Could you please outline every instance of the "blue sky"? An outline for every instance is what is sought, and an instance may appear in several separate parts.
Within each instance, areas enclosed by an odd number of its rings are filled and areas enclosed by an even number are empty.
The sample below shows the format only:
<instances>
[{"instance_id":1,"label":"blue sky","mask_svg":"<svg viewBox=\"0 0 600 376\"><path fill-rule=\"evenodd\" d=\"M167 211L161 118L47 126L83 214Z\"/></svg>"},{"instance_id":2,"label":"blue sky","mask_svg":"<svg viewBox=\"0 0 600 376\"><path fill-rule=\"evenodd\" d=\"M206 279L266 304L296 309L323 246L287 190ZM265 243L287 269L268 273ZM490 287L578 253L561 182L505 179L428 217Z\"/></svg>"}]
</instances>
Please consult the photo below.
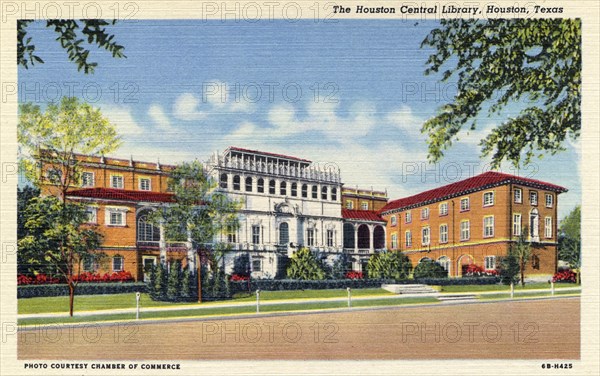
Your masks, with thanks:
<instances>
[{"instance_id":1,"label":"blue sky","mask_svg":"<svg viewBox=\"0 0 600 376\"><path fill-rule=\"evenodd\" d=\"M169 163L197 159L203 162L212 153L232 145L298 156L321 163L334 163L339 165L345 185L388 190L391 200L469 177L489 169L489 159L480 158L478 142L493 126L517 111L518 106L511 106L502 113L480 117L478 130L461 133L460 139L437 165L428 165L426 137L420 133L421 124L435 113L436 108L452 99L454 83L439 84L439 76L424 76L425 63L430 51L420 48L420 42L437 23L394 20L340 20L330 23L302 20L295 22L284 21L236 22L177 20L150 21L128 20L111 27L117 41L125 47L126 59L113 59L108 52L93 49L90 59L99 63L93 75L81 74L54 40L53 32L41 23L32 24L29 31L38 53L46 62L27 70L19 67L20 102L33 101L43 104L71 93L98 106L118 128L125 142L114 156ZM566 152L534 160L532 166L516 171L506 164L500 170L566 186L570 191L560 196L559 213L561 218L581 200L580 165L581 145L569 141Z\"/></svg>"}]
</instances>

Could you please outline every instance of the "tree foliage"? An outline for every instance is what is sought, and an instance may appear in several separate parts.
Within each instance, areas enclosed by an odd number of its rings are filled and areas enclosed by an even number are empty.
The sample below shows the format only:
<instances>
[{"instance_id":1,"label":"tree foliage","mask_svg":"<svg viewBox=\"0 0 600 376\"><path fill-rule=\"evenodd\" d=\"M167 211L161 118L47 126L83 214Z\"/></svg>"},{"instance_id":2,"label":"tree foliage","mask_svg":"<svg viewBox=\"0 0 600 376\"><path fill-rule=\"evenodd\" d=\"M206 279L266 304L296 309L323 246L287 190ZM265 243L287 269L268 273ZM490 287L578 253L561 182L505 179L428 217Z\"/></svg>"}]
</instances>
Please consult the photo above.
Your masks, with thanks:
<instances>
[{"instance_id":1,"label":"tree foliage","mask_svg":"<svg viewBox=\"0 0 600 376\"><path fill-rule=\"evenodd\" d=\"M517 241L511 244L509 252L509 255L512 255L518 262L520 274L520 281L522 286L526 285L525 284L525 271L526 265L531 255L531 251L532 247L531 243L526 240L526 235L528 232L528 228L524 227L522 232Z\"/></svg>"},{"instance_id":2,"label":"tree foliage","mask_svg":"<svg viewBox=\"0 0 600 376\"><path fill-rule=\"evenodd\" d=\"M559 259L568 262L571 267L577 269L581 266L581 207L577 206L560 222L558 238L558 255Z\"/></svg>"},{"instance_id":3,"label":"tree foliage","mask_svg":"<svg viewBox=\"0 0 600 376\"><path fill-rule=\"evenodd\" d=\"M321 280L325 278L326 274L322 267L320 260L307 248L301 248L292 255L287 270L287 277L291 279L308 280Z\"/></svg>"},{"instance_id":4,"label":"tree foliage","mask_svg":"<svg viewBox=\"0 0 600 376\"><path fill-rule=\"evenodd\" d=\"M444 278L448 277L448 273L441 265L434 261L429 259L427 259L420 262L415 268L413 272L413 276L416 280L416 278Z\"/></svg>"},{"instance_id":5,"label":"tree foliage","mask_svg":"<svg viewBox=\"0 0 600 376\"><path fill-rule=\"evenodd\" d=\"M53 29L57 36L56 41L59 42L62 49L66 50L69 60L77 65L79 72L82 68L85 74L93 73L97 63L90 61L89 57L90 51L89 47L97 46L106 50L111 53L114 58L119 58L126 57L124 54L124 47L116 42L113 35L107 32L106 26L113 25L118 21L115 20L109 21L98 19L86 19L77 21L70 19L54 19L46 21L46 28ZM34 20L17 20L17 64L27 69L37 63L44 64L44 60L40 56L36 55L36 48L32 41L32 37L28 36L28 27ZM83 46L85 40L89 46L87 48Z\"/></svg>"},{"instance_id":6,"label":"tree foliage","mask_svg":"<svg viewBox=\"0 0 600 376\"><path fill-rule=\"evenodd\" d=\"M438 161L457 138L460 130L466 127L473 131L477 126L476 119L486 108L488 115L497 114L506 107L526 103L516 116L508 118L492 130L480 143L483 156L492 155L492 167L498 167L503 160L511 161L516 167L523 160L524 164L529 163L536 152L548 152L553 154L564 149L563 144L567 137L579 138L581 122L581 21L577 19L557 18L553 19L446 19L423 40L421 47L432 47L434 51L427 60L426 74L442 72L442 81L457 80L457 92L452 101L440 107L436 115L426 121L421 131L428 134L429 156L430 161Z\"/></svg>"},{"instance_id":7,"label":"tree foliage","mask_svg":"<svg viewBox=\"0 0 600 376\"><path fill-rule=\"evenodd\" d=\"M408 278L412 268L411 263L407 256L397 251L386 251L388 252L377 253L371 256L368 261L367 270L369 278L378 279L394 279L399 280Z\"/></svg>"}]
</instances>

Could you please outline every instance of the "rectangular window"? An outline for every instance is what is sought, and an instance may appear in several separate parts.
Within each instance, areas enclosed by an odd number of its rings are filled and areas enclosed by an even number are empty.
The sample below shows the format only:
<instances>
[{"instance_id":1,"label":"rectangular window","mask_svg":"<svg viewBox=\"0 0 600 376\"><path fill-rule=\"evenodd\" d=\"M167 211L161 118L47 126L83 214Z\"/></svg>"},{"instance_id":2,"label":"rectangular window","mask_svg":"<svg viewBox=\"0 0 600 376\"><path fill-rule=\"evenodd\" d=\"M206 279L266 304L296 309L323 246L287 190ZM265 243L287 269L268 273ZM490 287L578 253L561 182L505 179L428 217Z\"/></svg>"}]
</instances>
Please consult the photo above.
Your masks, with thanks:
<instances>
[{"instance_id":1,"label":"rectangular window","mask_svg":"<svg viewBox=\"0 0 600 376\"><path fill-rule=\"evenodd\" d=\"M446 216L448 213L448 203L443 203L439 205L439 216Z\"/></svg>"},{"instance_id":2,"label":"rectangular window","mask_svg":"<svg viewBox=\"0 0 600 376\"><path fill-rule=\"evenodd\" d=\"M327 187L322 187L321 190L321 199L323 200L327 200L328 196L328 191Z\"/></svg>"},{"instance_id":3,"label":"rectangular window","mask_svg":"<svg viewBox=\"0 0 600 376\"><path fill-rule=\"evenodd\" d=\"M296 197L297 197L297 183L292 183L291 188L291 196Z\"/></svg>"},{"instance_id":4,"label":"rectangular window","mask_svg":"<svg viewBox=\"0 0 600 376\"><path fill-rule=\"evenodd\" d=\"M111 211L109 214L109 224L115 226L122 226L125 224L124 221L124 213L122 212Z\"/></svg>"},{"instance_id":5,"label":"rectangular window","mask_svg":"<svg viewBox=\"0 0 600 376\"><path fill-rule=\"evenodd\" d=\"M553 207L553 195L551 194L546 194L545 197L545 201L546 207L550 208Z\"/></svg>"},{"instance_id":6,"label":"rectangular window","mask_svg":"<svg viewBox=\"0 0 600 376\"><path fill-rule=\"evenodd\" d=\"M429 217L429 208L427 207L422 209L421 210L421 219L428 219Z\"/></svg>"},{"instance_id":7,"label":"rectangular window","mask_svg":"<svg viewBox=\"0 0 600 376\"><path fill-rule=\"evenodd\" d=\"M258 179L257 184L257 192L260 193L264 193L264 181L261 177L261 179Z\"/></svg>"},{"instance_id":8,"label":"rectangular window","mask_svg":"<svg viewBox=\"0 0 600 376\"><path fill-rule=\"evenodd\" d=\"M236 229L233 227L235 226L227 226L227 241L230 243L237 243L237 238Z\"/></svg>"},{"instance_id":9,"label":"rectangular window","mask_svg":"<svg viewBox=\"0 0 600 376\"><path fill-rule=\"evenodd\" d=\"M303 184L301 189L301 193L303 198L307 198L308 196L308 188L306 184Z\"/></svg>"},{"instance_id":10,"label":"rectangular window","mask_svg":"<svg viewBox=\"0 0 600 376\"><path fill-rule=\"evenodd\" d=\"M82 175L82 187L93 187L95 184L94 173L92 172L83 172Z\"/></svg>"},{"instance_id":11,"label":"rectangular window","mask_svg":"<svg viewBox=\"0 0 600 376\"><path fill-rule=\"evenodd\" d=\"M328 230L327 231L327 246L329 247L333 247L334 245L334 231L330 229Z\"/></svg>"},{"instance_id":12,"label":"rectangular window","mask_svg":"<svg viewBox=\"0 0 600 376\"><path fill-rule=\"evenodd\" d=\"M468 197L460 200L460 210L461 212L468 211L470 208L470 201Z\"/></svg>"},{"instance_id":13,"label":"rectangular window","mask_svg":"<svg viewBox=\"0 0 600 376\"><path fill-rule=\"evenodd\" d=\"M259 225L253 225L252 228L252 243L255 244L260 244L260 233L261 229Z\"/></svg>"},{"instance_id":14,"label":"rectangular window","mask_svg":"<svg viewBox=\"0 0 600 376\"><path fill-rule=\"evenodd\" d=\"M353 208L353 201L347 200L346 203L346 209L348 209L352 210Z\"/></svg>"},{"instance_id":15,"label":"rectangular window","mask_svg":"<svg viewBox=\"0 0 600 376\"><path fill-rule=\"evenodd\" d=\"M391 248L393 249L397 249L397 233L396 235L395 233L391 235Z\"/></svg>"},{"instance_id":16,"label":"rectangular window","mask_svg":"<svg viewBox=\"0 0 600 376\"><path fill-rule=\"evenodd\" d=\"M441 224L439 228L440 234L440 238L439 239L440 243L447 243L448 241L448 225L446 224Z\"/></svg>"},{"instance_id":17,"label":"rectangular window","mask_svg":"<svg viewBox=\"0 0 600 376\"><path fill-rule=\"evenodd\" d=\"M111 187L114 188L119 189L123 189L123 176L117 175L112 175L111 178Z\"/></svg>"},{"instance_id":18,"label":"rectangular window","mask_svg":"<svg viewBox=\"0 0 600 376\"><path fill-rule=\"evenodd\" d=\"M488 217L484 217L484 237L486 238L495 236L494 235L494 217L492 216L486 216Z\"/></svg>"},{"instance_id":19,"label":"rectangular window","mask_svg":"<svg viewBox=\"0 0 600 376\"><path fill-rule=\"evenodd\" d=\"M270 180L269 183L269 194L273 194L274 195L276 191L276 182L274 180Z\"/></svg>"},{"instance_id":20,"label":"rectangular window","mask_svg":"<svg viewBox=\"0 0 600 376\"><path fill-rule=\"evenodd\" d=\"M260 257L253 257L252 260L252 271L256 272L260 272L262 269L262 261Z\"/></svg>"},{"instance_id":21,"label":"rectangular window","mask_svg":"<svg viewBox=\"0 0 600 376\"><path fill-rule=\"evenodd\" d=\"M517 203L522 203L522 189L518 188L515 188L514 191L514 202Z\"/></svg>"},{"instance_id":22,"label":"rectangular window","mask_svg":"<svg viewBox=\"0 0 600 376\"><path fill-rule=\"evenodd\" d=\"M484 261L484 269L487 270L495 270L496 268L496 256L485 256Z\"/></svg>"},{"instance_id":23,"label":"rectangular window","mask_svg":"<svg viewBox=\"0 0 600 376\"><path fill-rule=\"evenodd\" d=\"M494 192L485 192L483 196L483 206L493 206L494 204Z\"/></svg>"},{"instance_id":24,"label":"rectangular window","mask_svg":"<svg viewBox=\"0 0 600 376\"><path fill-rule=\"evenodd\" d=\"M521 234L522 218L520 213L514 213L513 216L513 236L520 236Z\"/></svg>"},{"instance_id":25,"label":"rectangular window","mask_svg":"<svg viewBox=\"0 0 600 376\"><path fill-rule=\"evenodd\" d=\"M461 221L460 228L460 239L461 241L465 241L470 239L470 222L467 220L463 221Z\"/></svg>"},{"instance_id":26,"label":"rectangular window","mask_svg":"<svg viewBox=\"0 0 600 376\"><path fill-rule=\"evenodd\" d=\"M536 191L530 191L530 204L535 206L538 205L538 196Z\"/></svg>"},{"instance_id":27,"label":"rectangular window","mask_svg":"<svg viewBox=\"0 0 600 376\"><path fill-rule=\"evenodd\" d=\"M552 226L552 218L550 217L545 217L545 237L548 238L552 238L553 233Z\"/></svg>"},{"instance_id":28,"label":"rectangular window","mask_svg":"<svg viewBox=\"0 0 600 376\"><path fill-rule=\"evenodd\" d=\"M332 188L331 195L331 201L337 201L337 188Z\"/></svg>"},{"instance_id":29,"label":"rectangular window","mask_svg":"<svg viewBox=\"0 0 600 376\"><path fill-rule=\"evenodd\" d=\"M116 256L112 258L112 266L113 272L116 272L123 271L123 257L119 256Z\"/></svg>"},{"instance_id":30,"label":"rectangular window","mask_svg":"<svg viewBox=\"0 0 600 376\"><path fill-rule=\"evenodd\" d=\"M86 222L94 224L97 223L97 208L93 207L87 207L86 210Z\"/></svg>"},{"instance_id":31,"label":"rectangular window","mask_svg":"<svg viewBox=\"0 0 600 376\"><path fill-rule=\"evenodd\" d=\"M312 197L313 199L317 199L318 197L318 188L315 184L313 187L312 185Z\"/></svg>"},{"instance_id":32,"label":"rectangular window","mask_svg":"<svg viewBox=\"0 0 600 376\"><path fill-rule=\"evenodd\" d=\"M430 243L430 229L429 227L426 227L422 228L422 245L425 246L429 245Z\"/></svg>"},{"instance_id":33,"label":"rectangular window","mask_svg":"<svg viewBox=\"0 0 600 376\"><path fill-rule=\"evenodd\" d=\"M314 229L307 229L307 245L310 246L314 246Z\"/></svg>"},{"instance_id":34,"label":"rectangular window","mask_svg":"<svg viewBox=\"0 0 600 376\"><path fill-rule=\"evenodd\" d=\"M369 205L368 202L362 202L361 205L361 210L367 210L369 209Z\"/></svg>"},{"instance_id":35,"label":"rectangular window","mask_svg":"<svg viewBox=\"0 0 600 376\"><path fill-rule=\"evenodd\" d=\"M411 247L412 245L412 235L410 231L406 231L405 234L405 246L407 247Z\"/></svg>"},{"instance_id":36,"label":"rectangular window","mask_svg":"<svg viewBox=\"0 0 600 376\"><path fill-rule=\"evenodd\" d=\"M139 189L145 191L150 191L151 189L151 180L148 178L140 178L139 181Z\"/></svg>"},{"instance_id":37,"label":"rectangular window","mask_svg":"<svg viewBox=\"0 0 600 376\"><path fill-rule=\"evenodd\" d=\"M397 218L394 214L392 217L391 215L390 222L391 226L396 226L397 224Z\"/></svg>"},{"instance_id":38,"label":"rectangular window","mask_svg":"<svg viewBox=\"0 0 600 376\"><path fill-rule=\"evenodd\" d=\"M405 223L410 223L412 222L412 218L411 211L407 211L405 214Z\"/></svg>"}]
</instances>

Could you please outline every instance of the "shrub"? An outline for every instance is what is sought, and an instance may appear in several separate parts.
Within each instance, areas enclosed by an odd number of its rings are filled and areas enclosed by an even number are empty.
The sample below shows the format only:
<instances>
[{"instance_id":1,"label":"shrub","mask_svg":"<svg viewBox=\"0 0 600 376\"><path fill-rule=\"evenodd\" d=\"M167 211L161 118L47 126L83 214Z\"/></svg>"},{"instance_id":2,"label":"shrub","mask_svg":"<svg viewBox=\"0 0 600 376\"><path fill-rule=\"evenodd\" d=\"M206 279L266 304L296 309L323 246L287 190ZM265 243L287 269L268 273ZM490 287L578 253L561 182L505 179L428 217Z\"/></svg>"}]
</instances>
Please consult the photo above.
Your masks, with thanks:
<instances>
[{"instance_id":1,"label":"shrub","mask_svg":"<svg viewBox=\"0 0 600 376\"><path fill-rule=\"evenodd\" d=\"M570 270L564 270L566 271L561 271L554 274L552 280L554 283L559 282L576 283L577 281L577 274Z\"/></svg>"},{"instance_id":2,"label":"shrub","mask_svg":"<svg viewBox=\"0 0 600 376\"><path fill-rule=\"evenodd\" d=\"M146 283L140 282L129 283L79 283L75 289L76 296L85 295L98 295L115 294L137 292L146 292ZM17 297L20 298L47 297L54 296L69 296L69 290L67 284L45 284L41 285L21 285L17 287Z\"/></svg>"},{"instance_id":3,"label":"shrub","mask_svg":"<svg viewBox=\"0 0 600 376\"><path fill-rule=\"evenodd\" d=\"M346 268L349 261L347 253L341 253L335 258L331 267L331 271L330 276L333 279L338 279L347 278L347 272Z\"/></svg>"},{"instance_id":4,"label":"shrub","mask_svg":"<svg viewBox=\"0 0 600 376\"><path fill-rule=\"evenodd\" d=\"M421 262L415 267L413 275L415 279L422 278L448 278L448 273L442 266L436 262L428 259Z\"/></svg>"},{"instance_id":5,"label":"shrub","mask_svg":"<svg viewBox=\"0 0 600 376\"><path fill-rule=\"evenodd\" d=\"M399 280L408 278L411 270L412 266L408 257L400 252L392 251L387 251L385 252L375 254L370 257L367 267L367 271L369 278L380 279L392 279Z\"/></svg>"},{"instance_id":6,"label":"shrub","mask_svg":"<svg viewBox=\"0 0 600 376\"><path fill-rule=\"evenodd\" d=\"M233 265L233 274L236 275L244 276L248 276L248 275L250 271L250 261L249 254L246 253L238 255L234 260Z\"/></svg>"},{"instance_id":7,"label":"shrub","mask_svg":"<svg viewBox=\"0 0 600 376\"><path fill-rule=\"evenodd\" d=\"M516 284L519 280L520 267L518 258L516 256L512 251L505 257L501 259L500 266L500 278L503 284L508 285L512 284Z\"/></svg>"},{"instance_id":8,"label":"shrub","mask_svg":"<svg viewBox=\"0 0 600 376\"><path fill-rule=\"evenodd\" d=\"M287 275L289 279L306 280L320 280L324 279L326 274L321 265L321 263L313 253L307 248L301 248L293 254L290 260L290 263L287 269Z\"/></svg>"}]
</instances>

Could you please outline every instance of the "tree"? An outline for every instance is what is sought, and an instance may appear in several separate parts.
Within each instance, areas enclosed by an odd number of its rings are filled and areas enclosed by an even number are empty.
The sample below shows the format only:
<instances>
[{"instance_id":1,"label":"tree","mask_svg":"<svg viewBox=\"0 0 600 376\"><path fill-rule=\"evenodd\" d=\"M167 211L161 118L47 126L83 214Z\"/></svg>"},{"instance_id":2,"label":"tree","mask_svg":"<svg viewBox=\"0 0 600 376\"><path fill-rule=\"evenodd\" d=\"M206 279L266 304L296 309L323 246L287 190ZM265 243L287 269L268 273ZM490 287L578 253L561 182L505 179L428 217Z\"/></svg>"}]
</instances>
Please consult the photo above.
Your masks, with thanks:
<instances>
[{"instance_id":1,"label":"tree","mask_svg":"<svg viewBox=\"0 0 600 376\"><path fill-rule=\"evenodd\" d=\"M343 279L348 271L347 267L349 260L347 253L340 253L334 260L331 269L331 277L334 279Z\"/></svg>"},{"instance_id":2,"label":"tree","mask_svg":"<svg viewBox=\"0 0 600 376\"><path fill-rule=\"evenodd\" d=\"M420 278L444 278L448 277L448 273L441 265L434 261L429 259L427 259L420 262L414 269L413 276L415 279Z\"/></svg>"},{"instance_id":3,"label":"tree","mask_svg":"<svg viewBox=\"0 0 600 376\"><path fill-rule=\"evenodd\" d=\"M367 267L369 278L382 279L394 279L399 280L408 278L412 268L411 262L406 255L398 251L388 251L372 255L369 259Z\"/></svg>"},{"instance_id":4,"label":"tree","mask_svg":"<svg viewBox=\"0 0 600 376\"><path fill-rule=\"evenodd\" d=\"M451 19L441 20L441 26L431 31L423 41L420 47L433 47L434 51L428 58L425 74L437 73L443 70L442 81L446 82L451 78L457 79L457 92L452 101L440 107L436 115L426 121L420 130L428 135L429 161L438 161L457 138L462 128L476 129L476 118L487 108L488 115L498 113L507 106L522 103L527 103L515 117L510 117L492 130L480 143L483 157L492 154L492 167L497 168L503 160L508 160L518 167L523 156L526 165L537 151L554 154L564 149L563 144L567 137L574 139L580 136L581 116L581 19L556 18L552 19Z\"/></svg>"},{"instance_id":5,"label":"tree","mask_svg":"<svg viewBox=\"0 0 600 376\"><path fill-rule=\"evenodd\" d=\"M325 278L326 274L322 268L321 263L315 255L307 248L301 248L292 255L287 271L288 278L302 280L321 280Z\"/></svg>"},{"instance_id":6,"label":"tree","mask_svg":"<svg viewBox=\"0 0 600 376\"><path fill-rule=\"evenodd\" d=\"M116 149L120 142L114 126L102 116L101 112L88 104L79 102L77 98L64 97L59 104L49 104L44 112L38 105L26 103L19 106L18 140L19 146L19 163L21 171L33 185L41 189L45 184L48 188L46 192L57 196L57 202L38 202L34 209L54 210L47 215L58 212L62 213L58 218L54 218L56 226L55 235L64 237L57 243L59 250L54 250L53 263L60 268L69 285L70 297L70 312L72 316L75 287L73 264L92 250L87 245L95 243L90 240L91 235L88 230L80 227L85 221L85 210L80 214L81 207L67 201L67 190L81 185L82 172L81 161L77 158L78 154L94 155L103 155ZM33 248L29 249L45 253L43 248ZM43 233L38 228L37 236ZM87 242L81 244L77 240ZM64 261L66 265L58 265ZM37 241L43 242L44 238Z\"/></svg>"},{"instance_id":7,"label":"tree","mask_svg":"<svg viewBox=\"0 0 600 376\"><path fill-rule=\"evenodd\" d=\"M202 164L198 160L190 163L185 162L176 167L170 174L169 188L173 193L174 202L166 205L153 213L150 218L154 223L165 228L166 237L172 240L186 242L188 249L188 265L194 266L196 257L201 258L201 253L207 258L213 275L219 275L221 258L230 250L228 246L220 243L213 245L213 240L217 235L236 230L239 226L237 211L239 207L239 202L229 199L227 195L217 190L217 183L207 175ZM198 283L203 279L200 273L202 268L198 268ZM201 301L201 288L198 288L198 301ZM167 262L161 254L161 263Z\"/></svg>"},{"instance_id":8,"label":"tree","mask_svg":"<svg viewBox=\"0 0 600 376\"><path fill-rule=\"evenodd\" d=\"M19 240L28 235L28 231L25 225L27 220L25 214L25 210L29 204L31 199L39 196L40 192L38 188L29 185L17 189L17 239ZM33 274L34 270L39 269L44 266L45 262L41 256L37 254L32 254L26 255L22 252L17 252L17 273L30 275Z\"/></svg>"},{"instance_id":9,"label":"tree","mask_svg":"<svg viewBox=\"0 0 600 376\"><path fill-rule=\"evenodd\" d=\"M76 270L82 270L82 262L96 262L102 257L101 253L94 252L99 246L101 242L101 236L94 228L85 226L87 219L87 214L84 206L76 203L64 202L53 196L32 198L24 211L26 235L18 240L18 251L27 259L29 255L37 259L42 258L46 264L52 266L53 271L59 275L67 282L69 290L69 314L73 317L75 291L78 283L74 277Z\"/></svg>"},{"instance_id":10,"label":"tree","mask_svg":"<svg viewBox=\"0 0 600 376\"><path fill-rule=\"evenodd\" d=\"M82 68L85 74L93 73L97 63L89 61L89 57L90 49L81 46L85 38L90 47L95 45L99 48L103 48L111 53L113 57L118 58L126 57L123 52L125 48L118 44L114 39L114 35L110 34L106 31L106 26L116 24L116 20L108 21L97 19L86 19L77 21L68 19L55 19L46 21L46 27L52 29L58 35L56 39L62 48L67 52L69 60L77 65L79 72ZM17 64L27 69L37 63L44 63L43 59L35 54L36 48L32 41L32 37L28 37L28 27L34 20L17 20ZM80 31L80 25L84 26Z\"/></svg>"},{"instance_id":11,"label":"tree","mask_svg":"<svg viewBox=\"0 0 600 376\"><path fill-rule=\"evenodd\" d=\"M517 283L519 280L520 267L518 258L512 250L509 250L509 254L502 259L501 262L500 278L502 282L506 285Z\"/></svg>"},{"instance_id":12,"label":"tree","mask_svg":"<svg viewBox=\"0 0 600 376\"><path fill-rule=\"evenodd\" d=\"M524 288L525 282L525 268L531 254L531 245L526 239L526 235L528 231L527 227L524 227L522 232L515 243L512 243L509 252L511 254L517 259L519 267L520 273L520 278L521 284Z\"/></svg>"},{"instance_id":13,"label":"tree","mask_svg":"<svg viewBox=\"0 0 600 376\"><path fill-rule=\"evenodd\" d=\"M577 206L560 222L558 237L558 255L559 259L568 262L570 267L579 271L581 264L581 206ZM577 272L578 284L580 273Z\"/></svg>"}]
</instances>

